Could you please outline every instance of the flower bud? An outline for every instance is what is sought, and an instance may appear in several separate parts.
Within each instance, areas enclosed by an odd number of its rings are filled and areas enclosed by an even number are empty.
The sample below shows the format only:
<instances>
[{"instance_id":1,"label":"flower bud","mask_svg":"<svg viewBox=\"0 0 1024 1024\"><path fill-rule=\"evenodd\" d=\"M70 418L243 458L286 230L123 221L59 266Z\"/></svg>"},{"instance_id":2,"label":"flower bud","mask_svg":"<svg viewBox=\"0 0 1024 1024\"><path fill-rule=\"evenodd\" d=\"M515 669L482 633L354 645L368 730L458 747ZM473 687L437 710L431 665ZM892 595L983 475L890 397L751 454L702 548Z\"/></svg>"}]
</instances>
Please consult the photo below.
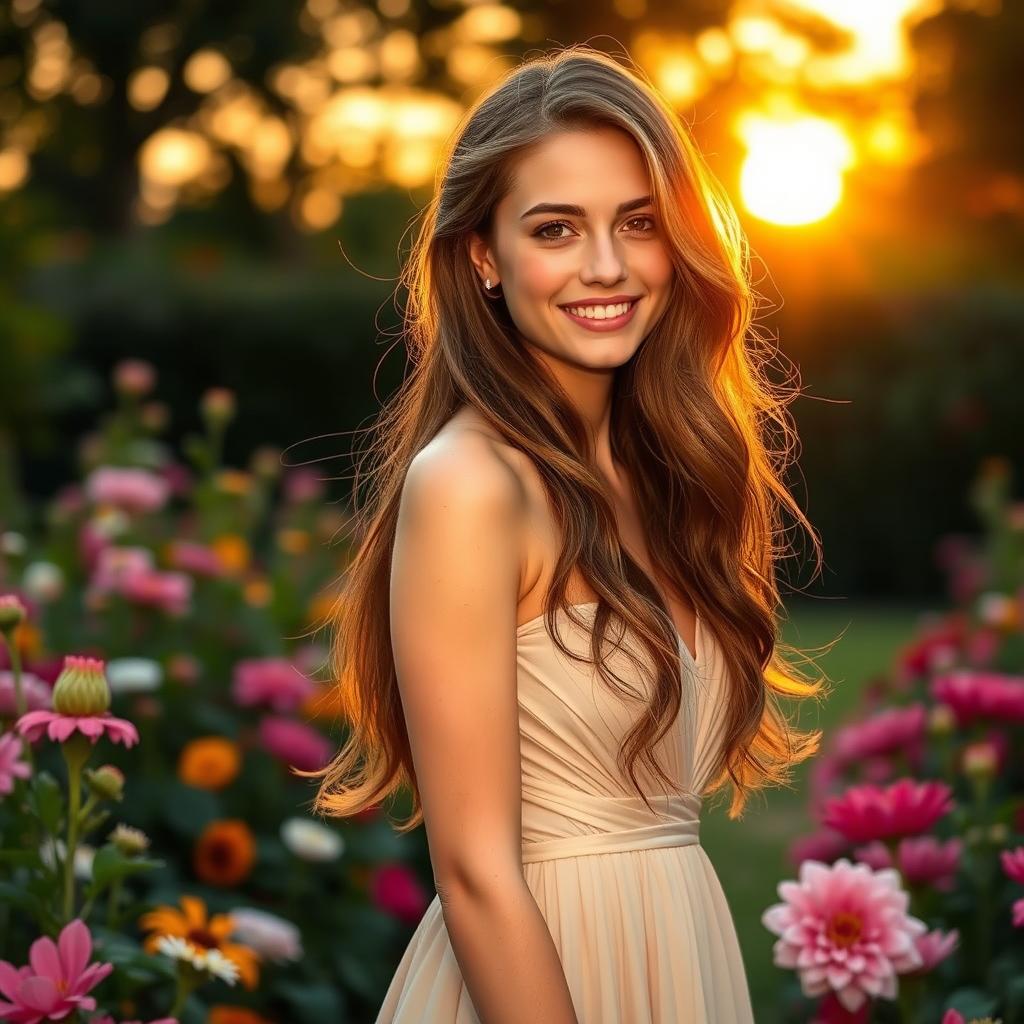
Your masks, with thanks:
<instances>
[{"instance_id":1,"label":"flower bud","mask_svg":"<svg viewBox=\"0 0 1024 1024\"><path fill-rule=\"evenodd\" d=\"M110 707L110 689L104 674L104 660L83 656L67 655L64 661L64 666L55 684L52 695L52 708L62 715L79 716L101 715Z\"/></svg>"},{"instance_id":2,"label":"flower bud","mask_svg":"<svg viewBox=\"0 0 1024 1024\"><path fill-rule=\"evenodd\" d=\"M100 798L120 801L122 799L125 780L124 774L115 766L107 764L92 770L86 770L85 777L88 787Z\"/></svg>"},{"instance_id":3,"label":"flower bud","mask_svg":"<svg viewBox=\"0 0 1024 1024\"><path fill-rule=\"evenodd\" d=\"M949 705L940 702L931 708L928 719L928 731L932 736L943 737L952 734L956 727L956 718L953 710Z\"/></svg>"},{"instance_id":4,"label":"flower bud","mask_svg":"<svg viewBox=\"0 0 1024 1024\"><path fill-rule=\"evenodd\" d=\"M150 842L149 838L142 830L120 823L115 828L108 836L109 841L123 854L127 856L138 856L142 854L149 848Z\"/></svg>"},{"instance_id":5,"label":"flower bud","mask_svg":"<svg viewBox=\"0 0 1024 1024\"><path fill-rule=\"evenodd\" d=\"M27 618L27 610L18 597L12 594L0 595L0 631L10 633Z\"/></svg>"},{"instance_id":6,"label":"flower bud","mask_svg":"<svg viewBox=\"0 0 1024 1024\"><path fill-rule=\"evenodd\" d=\"M156 372L152 364L140 359L124 359L114 367L113 378L114 386L118 392L136 397L142 396L152 390L155 382Z\"/></svg>"},{"instance_id":7,"label":"flower bud","mask_svg":"<svg viewBox=\"0 0 1024 1024\"><path fill-rule=\"evenodd\" d=\"M991 779L998 769L998 752L992 743L983 740L969 744L964 747L962 754L962 764L965 774L972 778L983 779Z\"/></svg>"},{"instance_id":8,"label":"flower bud","mask_svg":"<svg viewBox=\"0 0 1024 1024\"><path fill-rule=\"evenodd\" d=\"M201 411L203 416L207 421L217 424L225 424L233 418L236 406L234 392L229 389L220 387L215 387L207 390L201 398Z\"/></svg>"}]
</instances>

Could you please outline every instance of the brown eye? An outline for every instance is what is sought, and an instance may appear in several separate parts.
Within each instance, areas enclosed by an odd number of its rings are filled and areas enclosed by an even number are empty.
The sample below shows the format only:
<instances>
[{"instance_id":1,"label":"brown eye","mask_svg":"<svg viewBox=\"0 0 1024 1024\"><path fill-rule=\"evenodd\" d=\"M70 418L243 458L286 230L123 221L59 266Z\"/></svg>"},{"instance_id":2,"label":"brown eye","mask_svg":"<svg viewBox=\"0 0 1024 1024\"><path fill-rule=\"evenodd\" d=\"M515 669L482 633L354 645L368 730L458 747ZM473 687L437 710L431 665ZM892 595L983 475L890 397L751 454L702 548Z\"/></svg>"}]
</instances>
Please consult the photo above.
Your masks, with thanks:
<instances>
[{"instance_id":1,"label":"brown eye","mask_svg":"<svg viewBox=\"0 0 1024 1024\"><path fill-rule=\"evenodd\" d=\"M564 234L560 235L553 235L543 234L549 229L561 227L568 228L569 226L565 221L556 221L554 222L548 222L540 227L534 232L534 236L543 238L549 240L560 240L566 237Z\"/></svg>"},{"instance_id":2,"label":"brown eye","mask_svg":"<svg viewBox=\"0 0 1024 1024\"><path fill-rule=\"evenodd\" d=\"M636 230L641 230L646 231L653 230L654 224L653 218L647 215L639 215L630 219L626 224L631 224L637 221L646 221L649 223L649 227L641 229L633 229Z\"/></svg>"}]
</instances>

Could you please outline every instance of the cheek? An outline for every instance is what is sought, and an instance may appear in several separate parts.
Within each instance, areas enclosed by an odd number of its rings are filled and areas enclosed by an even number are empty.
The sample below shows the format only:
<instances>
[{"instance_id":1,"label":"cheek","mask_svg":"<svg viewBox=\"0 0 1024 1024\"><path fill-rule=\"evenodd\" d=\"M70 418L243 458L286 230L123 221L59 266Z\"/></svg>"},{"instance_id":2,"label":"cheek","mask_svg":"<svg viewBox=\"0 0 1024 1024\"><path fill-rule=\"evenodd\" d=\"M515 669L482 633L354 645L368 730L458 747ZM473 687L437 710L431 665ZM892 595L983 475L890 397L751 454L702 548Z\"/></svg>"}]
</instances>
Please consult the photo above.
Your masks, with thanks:
<instances>
[{"instance_id":1,"label":"cheek","mask_svg":"<svg viewBox=\"0 0 1024 1024\"><path fill-rule=\"evenodd\" d=\"M549 254L533 249L523 251L517 255L514 288L524 299L543 301L558 293L563 286L565 275L564 269L560 269L558 261Z\"/></svg>"}]
</instances>

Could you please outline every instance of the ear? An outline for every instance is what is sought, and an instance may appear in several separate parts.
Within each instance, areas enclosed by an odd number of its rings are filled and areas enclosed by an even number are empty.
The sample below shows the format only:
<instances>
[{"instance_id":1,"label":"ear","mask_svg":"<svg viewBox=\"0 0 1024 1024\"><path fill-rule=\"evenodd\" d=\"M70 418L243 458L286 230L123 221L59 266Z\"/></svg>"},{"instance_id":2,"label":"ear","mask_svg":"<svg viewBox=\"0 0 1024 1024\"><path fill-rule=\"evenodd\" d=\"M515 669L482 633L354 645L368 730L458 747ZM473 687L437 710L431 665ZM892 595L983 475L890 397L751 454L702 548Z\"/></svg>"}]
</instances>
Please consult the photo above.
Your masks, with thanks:
<instances>
[{"instance_id":1,"label":"ear","mask_svg":"<svg viewBox=\"0 0 1024 1024\"><path fill-rule=\"evenodd\" d=\"M486 279L490 278L492 289L500 280L492 255L488 240L476 231L470 231L467 244L470 259L473 263L482 286Z\"/></svg>"}]
</instances>

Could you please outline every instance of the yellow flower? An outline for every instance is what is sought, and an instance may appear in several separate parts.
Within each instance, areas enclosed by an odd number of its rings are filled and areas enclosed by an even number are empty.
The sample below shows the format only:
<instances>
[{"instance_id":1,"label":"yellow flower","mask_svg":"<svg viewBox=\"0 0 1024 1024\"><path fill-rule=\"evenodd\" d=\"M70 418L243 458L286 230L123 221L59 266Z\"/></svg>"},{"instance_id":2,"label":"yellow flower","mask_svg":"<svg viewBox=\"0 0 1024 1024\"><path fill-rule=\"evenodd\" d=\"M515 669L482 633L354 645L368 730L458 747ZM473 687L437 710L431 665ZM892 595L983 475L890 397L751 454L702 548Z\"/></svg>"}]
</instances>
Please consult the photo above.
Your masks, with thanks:
<instances>
[{"instance_id":1,"label":"yellow flower","mask_svg":"<svg viewBox=\"0 0 1024 1024\"><path fill-rule=\"evenodd\" d=\"M178 763L178 777L185 783L200 789L219 790L230 784L238 775L241 759L240 750L234 742L219 736L200 737L188 743L182 751Z\"/></svg>"},{"instance_id":2,"label":"yellow flower","mask_svg":"<svg viewBox=\"0 0 1024 1024\"><path fill-rule=\"evenodd\" d=\"M201 952L216 948L238 968L240 979L248 990L257 987L259 972L259 954L250 947L229 941L235 926L230 914L216 914L208 919L205 902L197 897L183 895L179 901L182 910L166 905L159 906L139 918L139 928L150 933L143 942L144 949L151 954L157 952L157 944L162 937L168 935L184 939Z\"/></svg>"}]
</instances>

